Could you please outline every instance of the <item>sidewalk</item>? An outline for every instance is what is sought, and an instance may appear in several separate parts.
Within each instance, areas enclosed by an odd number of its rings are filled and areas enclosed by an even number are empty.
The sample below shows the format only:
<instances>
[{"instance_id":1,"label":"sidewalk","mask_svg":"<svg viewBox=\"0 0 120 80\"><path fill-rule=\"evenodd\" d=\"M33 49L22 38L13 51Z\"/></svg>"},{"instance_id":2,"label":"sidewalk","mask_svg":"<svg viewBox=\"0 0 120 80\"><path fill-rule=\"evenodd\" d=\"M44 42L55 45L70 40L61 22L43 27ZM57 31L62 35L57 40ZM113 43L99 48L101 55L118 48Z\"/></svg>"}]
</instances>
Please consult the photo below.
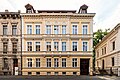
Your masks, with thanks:
<instances>
[{"instance_id":1,"label":"sidewalk","mask_svg":"<svg viewBox=\"0 0 120 80\"><path fill-rule=\"evenodd\" d=\"M97 77L103 79L108 80L120 80L120 77L116 76L113 76L105 75L103 76L99 76Z\"/></svg>"}]
</instances>

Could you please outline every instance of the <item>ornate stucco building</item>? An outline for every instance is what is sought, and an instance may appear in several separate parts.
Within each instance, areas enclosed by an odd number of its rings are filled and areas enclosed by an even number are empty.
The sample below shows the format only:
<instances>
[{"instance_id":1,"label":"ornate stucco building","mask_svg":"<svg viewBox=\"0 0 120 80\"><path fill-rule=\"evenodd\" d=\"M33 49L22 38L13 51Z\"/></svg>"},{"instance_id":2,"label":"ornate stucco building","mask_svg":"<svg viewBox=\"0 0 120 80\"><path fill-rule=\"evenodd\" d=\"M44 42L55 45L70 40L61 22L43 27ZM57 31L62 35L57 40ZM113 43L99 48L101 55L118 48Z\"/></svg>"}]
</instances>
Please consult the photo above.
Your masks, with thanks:
<instances>
[{"instance_id":1,"label":"ornate stucco building","mask_svg":"<svg viewBox=\"0 0 120 80\"><path fill-rule=\"evenodd\" d=\"M25 7L26 9L26 13L21 13L22 25L22 75L85 75L83 74L88 75L88 74L92 75L92 57L93 37L93 18L95 15L95 13L87 13L87 10L88 6L84 5L80 7L79 11L77 14L76 10L34 10L33 6L29 4L28 3Z\"/></svg>"},{"instance_id":2,"label":"ornate stucco building","mask_svg":"<svg viewBox=\"0 0 120 80\"><path fill-rule=\"evenodd\" d=\"M120 68L120 23L116 25L103 39L100 43L97 43L99 44L95 47L96 61L96 69L97 73L101 71L103 71L105 75L106 74L113 74L117 75L118 73L118 68Z\"/></svg>"},{"instance_id":3,"label":"ornate stucco building","mask_svg":"<svg viewBox=\"0 0 120 80\"><path fill-rule=\"evenodd\" d=\"M0 27L1 25L0 34L0 74L3 75L16 75L21 74L21 28L20 15L20 11L16 12L10 12L7 10L4 11L6 12L0 12Z\"/></svg>"}]
</instances>

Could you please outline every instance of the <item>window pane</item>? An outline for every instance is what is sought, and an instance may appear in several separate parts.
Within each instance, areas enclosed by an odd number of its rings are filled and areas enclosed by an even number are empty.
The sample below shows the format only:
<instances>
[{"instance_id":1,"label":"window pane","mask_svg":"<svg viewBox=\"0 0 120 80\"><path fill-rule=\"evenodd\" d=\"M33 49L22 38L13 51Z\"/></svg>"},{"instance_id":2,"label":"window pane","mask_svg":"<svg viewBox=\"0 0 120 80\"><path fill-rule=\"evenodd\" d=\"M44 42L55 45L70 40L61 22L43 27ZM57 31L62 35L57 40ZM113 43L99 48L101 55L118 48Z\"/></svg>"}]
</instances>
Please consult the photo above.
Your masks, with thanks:
<instances>
[{"instance_id":1,"label":"window pane","mask_svg":"<svg viewBox=\"0 0 120 80\"><path fill-rule=\"evenodd\" d=\"M66 51L66 42L62 42L62 51Z\"/></svg>"},{"instance_id":2,"label":"window pane","mask_svg":"<svg viewBox=\"0 0 120 80\"><path fill-rule=\"evenodd\" d=\"M51 42L46 42L46 47L47 51L51 51Z\"/></svg>"},{"instance_id":3,"label":"window pane","mask_svg":"<svg viewBox=\"0 0 120 80\"><path fill-rule=\"evenodd\" d=\"M12 25L12 35L16 35L17 33L17 25Z\"/></svg>"},{"instance_id":4,"label":"window pane","mask_svg":"<svg viewBox=\"0 0 120 80\"><path fill-rule=\"evenodd\" d=\"M36 42L36 51L40 51L40 42Z\"/></svg>"},{"instance_id":5,"label":"window pane","mask_svg":"<svg viewBox=\"0 0 120 80\"><path fill-rule=\"evenodd\" d=\"M73 51L77 51L77 42L73 42L72 47L73 45Z\"/></svg>"},{"instance_id":6,"label":"window pane","mask_svg":"<svg viewBox=\"0 0 120 80\"><path fill-rule=\"evenodd\" d=\"M66 67L66 58L63 58L62 61L62 67Z\"/></svg>"},{"instance_id":7,"label":"window pane","mask_svg":"<svg viewBox=\"0 0 120 80\"><path fill-rule=\"evenodd\" d=\"M87 42L83 42L83 51L87 51Z\"/></svg>"},{"instance_id":8,"label":"window pane","mask_svg":"<svg viewBox=\"0 0 120 80\"><path fill-rule=\"evenodd\" d=\"M58 42L54 42L54 51L58 51L59 49L59 43Z\"/></svg>"},{"instance_id":9,"label":"window pane","mask_svg":"<svg viewBox=\"0 0 120 80\"><path fill-rule=\"evenodd\" d=\"M77 34L77 25L73 25L73 32L71 33L76 34Z\"/></svg>"},{"instance_id":10,"label":"window pane","mask_svg":"<svg viewBox=\"0 0 120 80\"><path fill-rule=\"evenodd\" d=\"M32 25L27 25L27 34L32 34Z\"/></svg>"},{"instance_id":11,"label":"window pane","mask_svg":"<svg viewBox=\"0 0 120 80\"><path fill-rule=\"evenodd\" d=\"M27 46L29 48L26 50L31 51L32 51L32 42L27 42Z\"/></svg>"},{"instance_id":12,"label":"window pane","mask_svg":"<svg viewBox=\"0 0 120 80\"><path fill-rule=\"evenodd\" d=\"M3 35L7 35L7 25L3 25Z\"/></svg>"}]
</instances>

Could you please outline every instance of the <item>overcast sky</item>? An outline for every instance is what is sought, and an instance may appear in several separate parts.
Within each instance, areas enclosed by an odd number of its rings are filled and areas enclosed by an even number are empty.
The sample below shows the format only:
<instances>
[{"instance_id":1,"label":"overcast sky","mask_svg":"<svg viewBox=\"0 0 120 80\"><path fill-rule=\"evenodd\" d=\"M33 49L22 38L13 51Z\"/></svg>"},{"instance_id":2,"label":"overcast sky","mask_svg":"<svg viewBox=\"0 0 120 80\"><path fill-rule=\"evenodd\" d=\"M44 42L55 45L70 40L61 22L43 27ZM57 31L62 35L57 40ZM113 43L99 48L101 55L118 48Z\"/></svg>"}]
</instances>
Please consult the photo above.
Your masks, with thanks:
<instances>
[{"instance_id":1,"label":"overcast sky","mask_svg":"<svg viewBox=\"0 0 120 80\"><path fill-rule=\"evenodd\" d=\"M89 6L88 11L88 13L96 13L96 16L94 18L94 24L93 28L95 32L96 31L99 29L104 29L102 30L110 28L111 29L115 27L115 25L117 25L120 21L120 0L0 0L0 12L2 12L6 9L7 9L11 12L21 10L21 12L25 12L25 8L24 6L28 3L29 3L33 6L35 10L76 10L78 11L81 5L85 4Z\"/></svg>"}]
</instances>

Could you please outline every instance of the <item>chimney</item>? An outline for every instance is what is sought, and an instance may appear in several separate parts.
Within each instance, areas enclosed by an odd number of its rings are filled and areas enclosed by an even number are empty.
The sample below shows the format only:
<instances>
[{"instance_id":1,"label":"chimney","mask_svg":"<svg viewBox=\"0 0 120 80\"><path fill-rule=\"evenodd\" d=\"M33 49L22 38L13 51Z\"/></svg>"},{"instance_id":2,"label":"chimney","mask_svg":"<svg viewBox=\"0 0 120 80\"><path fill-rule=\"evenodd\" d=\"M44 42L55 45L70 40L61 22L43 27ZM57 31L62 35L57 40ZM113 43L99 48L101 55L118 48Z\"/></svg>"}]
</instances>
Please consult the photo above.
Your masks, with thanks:
<instances>
[{"instance_id":1,"label":"chimney","mask_svg":"<svg viewBox=\"0 0 120 80\"><path fill-rule=\"evenodd\" d=\"M88 6L84 4L84 5L81 6L78 13L85 14L87 13Z\"/></svg>"},{"instance_id":2,"label":"chimney","mask_svg":"<svg viewBox=\"0 0 120 80\"><path fill-rule=\"evenodd\" d=\"M5 12L9 12L6 8Z\"/></svg>"}]
</instances>

